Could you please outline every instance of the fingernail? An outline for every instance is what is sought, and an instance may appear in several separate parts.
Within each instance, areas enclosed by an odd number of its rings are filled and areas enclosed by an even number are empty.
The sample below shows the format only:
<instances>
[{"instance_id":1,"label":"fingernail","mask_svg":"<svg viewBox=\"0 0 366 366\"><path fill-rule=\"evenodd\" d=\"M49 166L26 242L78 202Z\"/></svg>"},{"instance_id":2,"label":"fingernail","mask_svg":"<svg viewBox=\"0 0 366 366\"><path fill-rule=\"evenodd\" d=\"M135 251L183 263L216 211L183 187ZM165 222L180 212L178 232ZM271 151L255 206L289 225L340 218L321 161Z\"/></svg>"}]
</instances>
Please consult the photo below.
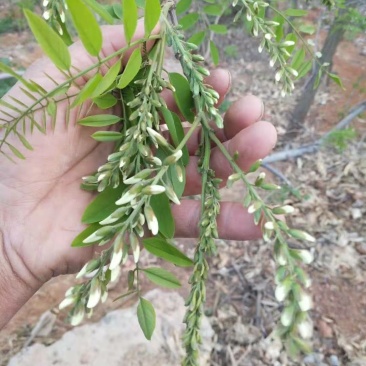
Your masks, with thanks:
<instances>
[{"instance_id":1,"label":"fingernail","mask_svg":"<svg viewBox=\"0 0 366 366\"><path fill-rule=\"evenodd\" d=\"M228 74L229 78L228 88L227 89L224 96L225 98L226 96L230 90L232 85L232 75L230 71L228 70L226 70Z\"/></svg>"},{"instance_id":2,"label":"fingernail","mask_svg":"<svg viewBox=\"0 0 366 366\"><path fill-rule=\"evenodd\" d=\"M265 105L262 99L261 102L261 113L259 119L260 120L264 117L265 111Z\"/></svg>"}]
</instances>

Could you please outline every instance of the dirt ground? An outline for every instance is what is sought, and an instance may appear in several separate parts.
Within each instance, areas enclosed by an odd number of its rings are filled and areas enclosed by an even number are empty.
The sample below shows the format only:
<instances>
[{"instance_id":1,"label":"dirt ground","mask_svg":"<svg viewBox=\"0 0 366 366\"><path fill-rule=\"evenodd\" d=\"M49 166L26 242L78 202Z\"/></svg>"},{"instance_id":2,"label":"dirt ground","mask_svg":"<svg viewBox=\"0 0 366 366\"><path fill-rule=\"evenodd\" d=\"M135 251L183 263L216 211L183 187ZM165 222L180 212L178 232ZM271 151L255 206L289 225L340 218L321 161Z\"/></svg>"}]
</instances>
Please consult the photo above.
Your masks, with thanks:
<instances>
[{"instance_id":1,"label":"dirt ground","mask_svg":"<svg viewBox=\"0 0 366 366\"><path fill-rule=\"evenodd\" d=\"M365 112L350 124L357 130L357 138L351 142L345 152L339 153L332 147L324 147L316 154L302 156L294 160L275 163L273 167L279 170L288 178L297 194L291 194L288 188L275 195L284 202L297 208L290 222L293 226L306 229L318 239L312 250L316 259L309 269L313 281L312 292L315 306L312 314L315 330L313 342L314 354L300 360L289 360L272 334L281 309L274 297L273 288L274 264L271 245L259 241L247 243L219 241L219 255L211 260L211 275L208 285L207 313L216 332L216 345L212 355L212 365L250 366L255 365L336 365L366 366L366 120ZM289 145L296 146L313 141L331 128L356 104L366 99L366 55L360 50L366 47L366 36L342 42L335 57L334 70L342 79L347 91L342 90L335 85L322 85L304 128L296 141L284 141L284 136L289 113L301 91L301 85L293 97L282 99L273 81L266 59L257 55L255 42L242 37L242 33L232 30L226 40L220 40L223 46L234 43L238 48L238 57L223 58L221 65L230 69L233 77L233 90L227 98L232 101L248 92L262 97L266 105L266 119L274 123L279 133L278 151ZM46 285L29 301L0 334L0 365L5 366L10 357L23 347L42 314L51 309L57 314L56 321L45 337L36 337L33 341L50 344L61 337L70 327L64 322L66 314L57 312L57 306L67 288L74 284L74 276L64 276L55 279ZM15 67L26 67L41 54L28 32L0 35L0 57L9 58ZM132 300L121 303L108 300L106 304L99 307L89 322L95 322L112 309L131 304ZM240 200L244 193L242 187L238 186L233 190L223 192L223 199ZM111 299L118 296L126 286L124 276L112 291ZM184 240L179 242L189 252L193 252L194 240ZM175 273L186 283L189 271L174 269ZM189 290L187 284L180 291L185 296ZM279 177L272 175L272 180L279 183ZM270 202L275 199L274 195L266 197ZM146 282L146 290L153 288Z\"/></svg>"}]
</instances>

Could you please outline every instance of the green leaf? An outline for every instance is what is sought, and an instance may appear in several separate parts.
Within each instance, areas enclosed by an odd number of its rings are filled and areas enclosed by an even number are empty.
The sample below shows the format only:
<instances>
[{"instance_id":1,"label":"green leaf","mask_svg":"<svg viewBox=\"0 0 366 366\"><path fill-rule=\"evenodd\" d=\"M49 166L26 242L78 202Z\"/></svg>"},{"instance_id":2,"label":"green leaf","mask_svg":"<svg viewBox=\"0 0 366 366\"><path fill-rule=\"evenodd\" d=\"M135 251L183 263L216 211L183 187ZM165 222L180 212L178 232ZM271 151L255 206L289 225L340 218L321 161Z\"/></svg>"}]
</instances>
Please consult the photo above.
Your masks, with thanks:
<instances>
[{"instance_id":1,"label":"green leaf","mask_svg":"<svg viewBox=\"0 0 366 366\"><path fill-rule=\"evenodd\" d=\"M316 78L314 83L314 87L312 88L316 89L318 88L323 74L322 69L319 69L318 74L317 72Z\"/></svg>"},{"instance_id":2,"label":"green leaf","mask_svg":"<svg viewBox=\"0 0 366 366\"><path fill-rule=\"evenodd\" d=\"M84 118L78 121L78 124L85 126L96 127L100 127L112 125L117 123L122 119L118 116L107 114L103 114L101 115L92 115ZM110 131L108 132L112 132L114 131Z\"/></svg>"},{"instance_id":3,"label":"green leaf","mask_svg":"<svg viewBox=\"0 0 366 366\"><path fill-rule=\"evenodd\" d=\"M67 5L72 17L74 25L85 48L91 56L98 56L102 48L103 39L101 30L98 23L90 9L80 0L66 0Z\"/></svg>"},{"instance_id":4,"label":"green leaf","mask_svg":"<svg viewBox=\"0 0 366 366\"><path fill-rule=\"evenodd\" d=\"M91 96L93 98L95 98L99 96L109 89L115 81L121 69L121 63L119 59L107 72L103 78L98 84L98 85L94 90Z\"/></svg>"},{"instance_id":5,"label":"green leaf","mask_svg":"<svg viewBox=\"0 0 366 366\"><path fill-rule=\"evenodd\" d=\"M83 243L83 241L97 230L102 227L102 226L97 223L93 223L95 224L90 225L77 236L75 238L71 244L72 247L85 247L90 246L95 244L93 243L89 243L87 244Z\"/></svg>"},{"instance_id":6,"label":"green leaf","mask_svg":"<svg viewBox=\"0 0 366 366\"><path fill-rule=\"evenodd\" d=\"M301 17L306 15L309 13L305 10L297 9L286 9L284 12L284 13L286 16L297 17Z\"/></svg>"},{"instance_id":7,"label":"green leaf","mask_svg":"<svg viewBox=\"0 0 366 366\"><path fill-rule=\"evenodd\" d=\"M148 37L158 22L160 17L161 11L160 1L158 0L146 0L145 7L144 19L145 29L145 37Z\"/></svg>"},{"instance_id":8,"label":"green leaf","mask_svg":"<svg viewBox=\"0 0 366 366\"><path fill-rule=\"evenodd\" d=\"M179 25L181 25L182 29L185 30L186 30L192 27L196 24L199 19L199 14L197 13L190 13L179 19Z\"/></svg>"},{"instance_id":9,"label":"green leaf","mask_svg":"<svg viewBox=\"0 0 366 366\"><path fill-rule=\"evenodd\" d=\"M108 109L116 105L117 103L117 99L113 94L109 93L108 94L104 94L104 95L97 98L93 98L93 102L101 109Z\"/></svg>"},{"instance_id":10,"label":"green leaf","mask_svg":"<svg viewBox=\"0 0 366 366\"><path fill-rule=\"evenodd\" d=\"M91 97L94 91L102 80L103 76L99 73L95 75L90 79L88 81L72 103L71 108L73 108L81 104L86 100Z\"/></svg>"},{"instance_id":11,"label":"green leaf","mask_svg":"<svg viewBox=\"0 0 366 366\"><path fill-rule=\"evenodd\" d=\"M157 267L150 267L152 268L141 269L146 275L149 280L154 283L160 286L168 288L172 288L172 289L181 287L181 283L180 282L172 273L164 269Z\"/></svg>"},{"instance_id":12,"label":"green leaf","mask_svg":"<svg viewBox=\"0 0 366 366\"><path fill-rule=\"evenodd\" d=\"M308 60L310 61L303 63L301 67L299 68L298 73L297 79L299 79L303 77L311 70L312 66L312 60Z\"/></svg>"},{"instance_id":13,"label":"green leaf","mask_svg":"<svg viewBox=\"0 0 366 366\"><path fill-rule=\"evenodd\" d=\"M159 232L167 238L173 238L175 231L175 224L173 216L171 210L170 202L168 198L165 193L163 194L155 195L151 196L150 200L150 204L153 210L158 221L159 227Z\"/></svg>"},{"instance_id":14,"label":"green leaf","mask_svg":"<svg viewBox=\"0 0 366 366\"><path fill-rule=\"evenodd\" d=\"M298 29L300 32L311 35L315 33L316 29L316 27L310 24L301 24Z\"/></svg>"},{"instance_id":15,"label":"green leaf","mask_svg":"<svg viewBox=\"0 0 366 366\"><path fill-rule=\"evenodd\" d=\"M137 6L136 5L135 0L122 0L122 6L123 18L125 37L128 44L130 43L133 36L135 32L137 26L138 14Z\"/></svg>"},{"instance_id":16,"label":"green leaf","mask_svg":"<svg viewBox=\"0 0 366 366\"><path fill-rule=\"evenodd\" d=\"M213 24L209 26L209 29L215 33L220 34L227 34L228 29L227 28L225 25L215 24Z\"/></svg>"},{"instance_id":17,"label":"green leaf","mask_svg":"<svg viewBox=\"0 0 366 366\"><path fill-rule=\"evenodd\" d=\"M150 253L157 257L161 258L169 262L181 267L189 267L193 265L193 261L189 258L183 253L174 246L164 239L154 237L156 238L152 238L144 239L143 242L144 248Z\"/></svg>"},{"instance_id":18,"label":"green leaf","mask_svg":"<svg viewBox=\"0 0 366 366\"><path fill-rule=\"evenodd\" d=\"M11 144L7 144L9 148L15 156L19 158L20 159L25 160L25 156L16 148L12 145Z\"/></svg>"},{"instance_id":19,"label":"green leaf","mask_svg":"<svg viewBox=\"0 0 366 366\"><path fill-rule=\"evenodd\" d=\"M140 326L146 338L146 339L151 340L152 335L154 331L156 322L156 316L154 308L152 304L147 300L141 297L140 296L140 301L138 306L137 309L137 315L139 323Z\"/></svg>"},{"instance_id":20,"label":"green leaf","mask_svg":"<svg viewBox=\"0 0 366 366\"><path fill-rule=\"evenodd\" d=\"M298 70L303 62L306 54L304 49L302 48L295 53L295 54L292 60L291 67L295 69L296 70Z\"/></svg>"},{"instance_id":21,"label":"green leaf","mask_svg":"<svg viewBox=\"0 0 366 366\"><path fill-rule=\"evenodd\" d=\"M25 147L29 150L33 150L33 148L26 138L22 135L21 134L17 134L17 135L24 147Z\"/></svg>"},{"instance_id":22,"label":"green leaf","mask_svg":"<svg viewBox=\"0 0 366 366\"><path fill-rule=\"evenodd\" d=\"M123 20L123 15L122 4L114 4L111 6L111 10L110 12L113 17L120 20Z\"/></svg>"},{"instance_id":23,"label":"green leaf","mask_svg":"<svg viewBox=\"0 0 366 366\"><path fill-rule=\"evenodd\" d=\"M338 75L332 73L328 73L328 75L332 80L333 81L339 86L344 89L345 89L343 85L342 81Z\"/></svg>"},{"instance_id":24,"label":"green leaf","mask_svg":"<svg viewBox=\"0 0 366 366\"><path fill-rule=\"evenodd\" d=\"M192 2L192 0L181 0L177 3L176 8L176 12L179 16L180 15L190 9Z\"/></svg>"},{"instance_id":25,"label":"green leaf","mask_svg":"<svg viewBox=\"0 0 366 366\"><path fill-rule=\"evenodd\" d=\"M69 70L71 66L71 58L68 47L66 45L60 37L46 22L43 18L33 13L29 10L25 8L24 12L27 19L29 25L37 41L46 55L50 58L53 63L59 68L63 70Z\"/></svg>"},{"instance_id":26,"label":"green leaf","mask_svg":"<svg viewBox=\"0 0 366 366\"><path fill-rule=\"evenodd\" d=\"M92 136L96 141L104 142L108 142L119 141L123 138L123 134L118 132L112 131L97 131L99 132L95 132Z\"/></svg>"},{"instance_id":27,"label":"green leaf","mask_svg":"<svg viewBox=\"0 0 366 366\"><path fill-rule=\"evenodd\" d=\"M111 15L106 9L105 7L100 4L95 0L83 0L83 2L87 4L92 10L101 16L107 23L112 24L114 23L114 19Z\"/></svg>"},{"instance_id":28,"label":"green leaf","mask_svg":"<svg viewBox=\"0 0 366 366\"><path fill-rule=\"evenodd\" d=\"M214 42L212 41L210 41L210 54L213 62L215 66L217 66L219 62L219 52Z\"/></svg>"},{"instance_id":29,"label":"green leaf","mask_svg":"<svg viewBox=\"0 0 366 366\"><path fill-rule=\"evenodd\" d=\"M195 116L193 112L194 106L194 102L191 90L188 82L185 77L178 73L169 73L169 77L171 84L175 87L174 97L178 107L182 114L186 120L192 123Z\"/></svg>"},{"instance_id":30,"label":"green leaf","mask_svg":"<svg viewBox=\"0 0 366 366\"><path fill-rule=\"evenodd\" d=\"M177 147L184 137L185 135L183 127L180 119L175 113L170 111L166 108L162 106L161 110L164 120L168 128L170 136L171 136L174 146ZM189 154L187 146L183 146L182 151L183 155L181 159L182 159L184 165L187 166L189 162Z\"/></svg>"},{"instance_id":31,"label":"green leaf","mask_svg":"<svg viewBox=\"0 0 366 366\"><path fill-rule=\"evenodd\" d=\"M205 36L207 35L206 31L203 31L196 33L191 36L188 40L188 42L195 44L198 46L201 45L204 40Z\"/></svg>"},{"instance_id":32,"label":"green leaf","mask_svg":"<svg viewBox=\"0 0 366 366\"><path fill-rule=\"evenodd\" d=\"M112 214L118 207L114 204L121 196L126 187L124 184L120 184L116 189L110 186L106 187L104 191L100 192L88 206L85 210L81 220L85 224L90 224L99 222L103 220Z\"/></svg>"},{"instance_id":33,"label":"green leaf","mask_svg":"<svg viewBox=\"0 0 366 366\"><path fill-rule=\"evenodd\" d=\"M138 48L133 51L133 52L130 57L124 70L120 78L117 86L121 89L125 88L132 81L139 71L142 63L142 59L141 52L139 48Z\"/></svg>"},{"instance_id":34,"label":"green leaf","mask_svg":"<svg viewBox=\"0 0 366 366\"><path fill-rule=\"evenodd\" d=\"M215 16L220 16L223 10L222 6L220 5L215 4L211 5L208 5L203 7L203 11L208 15Z\"/></svg>"}]
</instances>

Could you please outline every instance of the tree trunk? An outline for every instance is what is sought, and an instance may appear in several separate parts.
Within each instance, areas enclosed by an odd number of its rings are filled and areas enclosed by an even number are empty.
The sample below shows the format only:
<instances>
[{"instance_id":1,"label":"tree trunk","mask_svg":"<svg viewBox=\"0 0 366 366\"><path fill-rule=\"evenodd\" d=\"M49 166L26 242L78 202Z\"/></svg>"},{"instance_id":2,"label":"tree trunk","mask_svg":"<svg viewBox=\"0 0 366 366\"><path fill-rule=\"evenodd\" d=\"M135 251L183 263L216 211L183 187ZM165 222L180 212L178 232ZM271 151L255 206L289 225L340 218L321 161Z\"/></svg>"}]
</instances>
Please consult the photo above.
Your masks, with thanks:
<instances>
[{"instance_id":1,"label":"tree trunk","mask_svg":"<svg viewBox=\"0 0 366 366\"><path fill-rule=\"evenodd\" d=\"M286 138L291 140L298 135L304 124L304 122L310 108L314 101L317 90L318 89L314 87L320 67L316 62L313 72L304 89L301 96L300 96L296 105L290 116L288 127L287 126ZM345 32L342 19L346 11L345 9L341 9L338 16L335 19L329 31L321 52L322 56L320 59L320 64L327 63L331 64L338 45L343 38Z\"/></svg>"}]
</instances>

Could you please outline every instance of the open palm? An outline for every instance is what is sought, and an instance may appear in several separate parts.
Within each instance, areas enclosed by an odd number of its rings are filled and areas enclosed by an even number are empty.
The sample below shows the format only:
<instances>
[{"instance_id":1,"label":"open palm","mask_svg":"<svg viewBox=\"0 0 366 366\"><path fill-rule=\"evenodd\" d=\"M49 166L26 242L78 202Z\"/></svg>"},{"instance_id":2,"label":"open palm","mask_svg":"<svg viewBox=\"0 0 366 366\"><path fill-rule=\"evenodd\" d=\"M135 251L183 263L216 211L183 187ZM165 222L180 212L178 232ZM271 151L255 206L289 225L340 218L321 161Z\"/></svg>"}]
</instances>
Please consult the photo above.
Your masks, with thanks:
<instances>
[{"instance_id":1,"label":"open palm","mask_svg":"<svg viewBox=\"0 0 366 366\"><path fill-rule=\"evenodd\" d=\"M95 247L79 248L71 248L70 244L75 236L84 229L80 219L85 208L93 197L92 193L80 190L81 177L92 173L105 162L107 155L113 150L113 145L95 142L90 136L96 130L86 127L81 127L76 124L78 118L86 117L86 113L102 113L96 109L88 112L87 106L80 111L71 111L68 127L66 124L66 104L59 103L55 130L49 130L46 137L37 131L27 137L35 150L25 152L26 160L19 161L15 164L0 156L0 229L4 238L4 250L13 269L29 286L38 286L56 275L77 271L87 261L93 256ZM251 95L233 104L225 116L225 129L216 133L226 145L230 153L239 152L239 164L244 171L256 160L267 155L274 146L276 139L276 133L272 125L266 122L259 121L263 114L262 105L259 99ZM220 237L241 240L254 238L260 235L259 229L254 226L249 215L239 204L224 203L218 220ZM195 236L200 207L198 201L183 200L181 205L173 207L177 236L184 237ZM58 82L62 82L63 77L48 60L40 60L27 71L26 78L31 78L48 90L55 86L44 73L51 75ZM192 195L200 193L200 177L197 170L197 158L193 155L198 148L198 131L192 137L188 145L191 157L187 170L187 179L186 194ZM108 55L124 46L123 31L119 26L104 27L104 39L103 54ZM230 87L230 76L225 70L216 70L207 80L219 93L222 99ZM79 42L72 46L73 65L80 69L91 66L94 62L83 49ZM219 177L225 179L231 172L229 165L219 151L214 148L211 163ZM30 102L16 85L5 98L9 100L10 96L15 96L26 104ZM144 31L140 25L134 37L143 37ZM167 102L170 107L174 108L171 96L167 95ZM88 80L77 81L81 86ZM16 138L12 143L17 146Z\"/></svg>"}]
</instances>

